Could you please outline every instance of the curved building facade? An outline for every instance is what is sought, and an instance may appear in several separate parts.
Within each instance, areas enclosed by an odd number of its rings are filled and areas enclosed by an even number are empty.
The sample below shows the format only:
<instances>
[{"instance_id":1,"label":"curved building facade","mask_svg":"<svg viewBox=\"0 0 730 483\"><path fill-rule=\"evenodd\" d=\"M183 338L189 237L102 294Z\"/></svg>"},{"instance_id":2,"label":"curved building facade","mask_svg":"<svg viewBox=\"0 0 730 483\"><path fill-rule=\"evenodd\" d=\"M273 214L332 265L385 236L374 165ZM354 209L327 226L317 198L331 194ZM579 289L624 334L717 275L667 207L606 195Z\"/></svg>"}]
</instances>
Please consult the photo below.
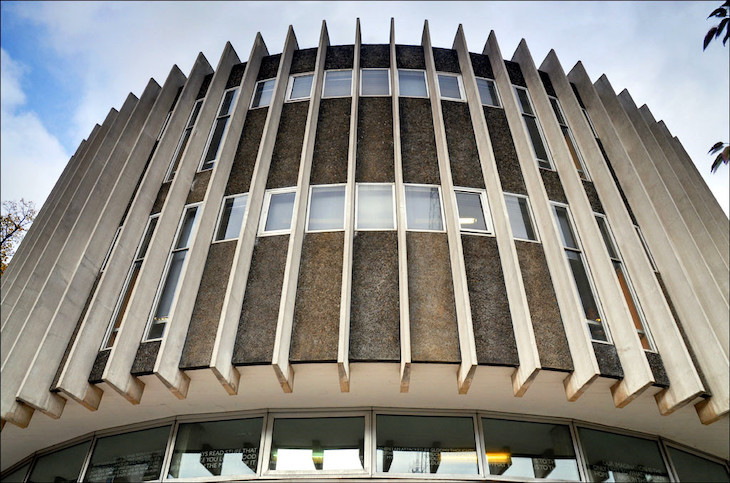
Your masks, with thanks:
<instances>
[{"instance_id":1,"label":"curved building facade","mask_svg":"<svg viewBox=\"0 0 730 483\"><path fill-rule=\"evenodd\" d=\"M259 34L246 60L227 43L215 70L201 53L187 77L175 65L162 86L152 79L139 98L131 94L78 147L2 279L2 481L91 481L284 479L321 477L488 480L726 481L728 477L728 221L676 137L625 91L616 94L605 75L593 83L579 63L566 74L553 50L538 68L524 40L506 61L492 32L481 54L469 51L460 26L451 49L432 47L427 23L419 46L395 44L393 22L389 44L361 44L359 22L353 44L331 46L324 23L317 48L300 48L290 27L282 53L270 54Z\"/></svg>"}]
</instances>

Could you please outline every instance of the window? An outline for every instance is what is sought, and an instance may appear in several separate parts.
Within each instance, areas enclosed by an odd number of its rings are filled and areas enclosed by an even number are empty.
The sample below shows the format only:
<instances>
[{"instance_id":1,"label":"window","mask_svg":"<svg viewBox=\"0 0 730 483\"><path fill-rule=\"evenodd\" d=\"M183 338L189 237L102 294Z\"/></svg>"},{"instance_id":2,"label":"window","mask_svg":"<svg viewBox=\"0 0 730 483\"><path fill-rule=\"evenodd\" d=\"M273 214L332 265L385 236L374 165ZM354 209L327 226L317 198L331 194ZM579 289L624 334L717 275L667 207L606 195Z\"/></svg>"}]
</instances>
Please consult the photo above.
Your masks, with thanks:
<instances>
[{"instance_id":1,"label":"window","mask_svg":"<svg viewBox=\"0 0 730 483\"><path fill-rule=\"evenodd\" d=\"M198 99L194 105L187 123L174 154L166 176L166 182L172 180L175 175L192 133L193 127L194 127L200 112L204 99Z\"/></svg>"},{"instance_id":2,"label":"window","mask_svg":"<svg viewBox=\"0 0 730 483\"><path fill-rule=\"evenodd\" d=\"M527 89L517 86L513 86L516 97L523 116L523 121L535 155L540 168L552 170L553 168L550 159L549 153L537 118L532 105Z\"/></svg>"},{"instance_id":3,"label":"window","mask_svg":"<svg viewBox=\"0 0 730 483\"><path fill-rule=\"evenodd\" d=\"M276 79L270 79L266 80L258 81L255 87L250 109L269 106L272 99Z\"/></svg>"},{"instance_id":4,"label":"window","mask_svg":"<svg viewBox=\"0 0 730 483\"><path fill-rule=\"evenodd\" d=\"M579 151L577 147L571 131L566 121L558 99L550 95L549 98L550 102L559 124L575 167L581 179L589 180L588 174Z\"/></svg>"},{"instance_id":5,"label":"window","mask_svg":"<svg viewBox=\"0 0 730 483\"><path fill-rule=\"evenodd\" d=\"M356 230L391 230L395 229L394 184L357 184L356 189Z\"/></svg>"},{"instance_id":6,"label":"window","mask_svg":"<svg viewBox=\"0 0 730 483\"><path fill-rule=\"evenodd\" d=\"M495 82L491 79L481 78L476 78L477 85L482 105L485 105L495 107L501 107L497 89Z\"/></svg>"},{"instance_id":7,"label":"window","mask_svg":"<svg viewBox=\"0 0 730 483\"><path fill-rule=\"evenodd\" d=\"M56 482L77 481L91 443L91 440L39 457L34 465L28 481L33 482Z\"/></svg>"},{"instance_id":8,"label":"window","mask_svg":"<svg viewBox=\"0 0 730 483\"><path fill-rule=\"evenodd\" d=\"M428 93L425 76L425 71L419 70L408 70L398 69L399 89L399 95L406 97L428 97Z\"/></svg>"},{"instance_id":9,"label":"window","mask_svg":"<svg viewBox=\"0 0 730 483\"><path fill-rule=\"evenodd\" d=\"M167 261L165 273L163 277L164 282L158 292L156 303L149 322L144 341L159 339L163 337L164 331L173 309L179 283L185 263L188 250L196 229L199 211L199 206L195 205L186 207L181 221L172 250Z\"/></svg>"},{"instance_id":10,"label":"window","mask_svg":"<svg viewBox=\"0 0 730 483\"><path fill-rule=\"evenodd\" d=\"M118 300L102 344L101 350L113 348L114 343L133 291L135 287L137 278L143 262L158 220L160 214L156 214L149 218L141 241L136 253L135 258L125 280L119 300Z\"/></svg>"},{"instance_id":11,"label":"window","mask_svg":"<svg viewBox=\"0 0 730 483\"><path fill-rule=\"evenodd\" d=\"M284 189L270 190L266 192L261 217L259 231L259 236L286 234L290 232L294 204L296 192L294 188L286 188Z\"/></svg>"},{"instance_id":12,"label":"window","mask_svg":"<svg viewBox=\"0 0 730 483\"><path fill-rule=\"evenodd\" d=\"M414 231L443 231L443 217L441 207L440 188L435 186L405 185L405 193L407 229Z\"/></svg>"},{"instance_id":13,"label":"window","mask_svg":"<svg viewBox=\"0 0 730 483\"><path fill-rule=\"evenodd\" d=\"M360 88L360 96L390 96L390 80L389 69L361 69Z\"/></svg>"},{"instance_id":14,"label":"window","mask_svg":"<svg viewBox=\"0 0 730 483\"><path fill-rule=\"evenodd\" d=\"M528 199L523 196L505 193L504 196L509 220L512 231L513 237L517 239L532 241L537 241L536 231L532 221L532 217Z\"/></svg>"},{"instance_id":15,"label":"window","mask_svg":"<svg viewBox=\"0 0 730 483\"><path fill-rule=\"evenodd\" d=\"M492 229L486 209L487 205L486 194L483 190L474 190L459 188L455 190L460 228L461 232L484 233L491 233Z\"/></svg>"},{"instance_id":16,"label":"window","mask_svg":"<svg viewBox=\"0 0 730 483\"><path fill-rule=\"evenodd\" d=\"M226 131L228 123L235 106L235 99L238 91L238 87L225 91L219 108L218 115L211 132L200 169L201 170L212 169L218 156L219 149Z\"/></svg>"},{"instance_id":17,"label":"window","mask_svg":"<svg viewBox=\"0 0 730 483\"><path fill-rule=\"evenodd\" d=\"M343 230L344 226L345 185L336 185L334 186L313 186L310 190L309 207L307 229L308 232Z\"/></svg>"},{"instance_id":18,"label":"window","mask_svg":"<svg viewBox=\"0 0 730 483\"><path fill-rule=\"evenodd\" d=\"M330 70L325 72L323 91L322 97L347 97L352 95L352 70Z\"/></svg>"},{"instance_id":19,"label":"window","mask_svg":"<svg viewBox=\"0 0 730 483\"><path fill-rule=\"evenodd\" d=\"M673 467L680 481L726 482L730 480L730 475L726 467L721 463L710 460L679 449L672 446L666 445Z\"/></svg>"},{"instance_id":20,"label":"window","mask_svg":"<svg viewBox=\"0 0 730 483\"><path fill-rule=\"evenodd\" d=\"M172 110L168 112L160 130L156 139L158 141L160 141L163 136L168 124L173 112Z\"/></svg>"},{"instance_id":21,"label":"window","mask_svg":"<svg viewBox=\"0 0 730 483\"><path fill-rule=\"evenodd\" d=\"M461 82L462 84L461 76L453 74L438 73L438 79L440 95L442 99L463 100Z\"/></svg>"},{"instance_id":22,"label":"window","mask_svg":"<svg viewBox=\"0 0 730 483\"><path fill-rule=\"evenodd\" d=\"M224 198L215 239L215 241L220 241L233 239L237 239L240 234L247 202L248 194L243 194Z\"/></svg>"},{"instance_id":23,"label":"window","mask_svg":"<svg viewBox=\"0 0 730 483\"><path fill-rule=\"evenodd\" d=\"M586 109L581 107L581 109L586 119L593 134L595 138L598 138L598 136L594 126L590 117Z\"/></svg>"},{"instance_id":24,"label":"window","mask_svg":"<svg viewBox=\"0 0 730 483\"><path fill-rule=\"evenodd\" d=\"M573 276L575 285L583 308L589 332L592 340L603 342L610 342L607 330L603 322L599 306L593 290L588 270L578 240L573 230L567 207L553 203L553 210L563 243L567 260Z\"/></svg>"},{"instance_id":25,"label":"window","mask_svg":"<svg viewBox=\"0 0 730 483\"><path fill-rule=\"evenodd\" d=\"M617 248L605 216L594 213L597 222L620 286L630 312L642 346L645 350L652 351L656 350L649 334L646 328L647 326L645 318L637 299L632 285L626 273L625 268L620 253Z\"/></svg>"},{"instance_id":26,"label":"window","mask_svg":"<svg viewBox=\"0 0 730 483\"><path fill-rule=\"evenodd\" d=\"M310 98L312 89L313 78L313 74L305 74L290 76L288 90L287 100L291 101L307 99Z\"/></svg>"},{"instance_id":27,"label":"window","mask_svg":"<svg viewBox=\"0 0 730 483\"><path fill-rule=\"evenodd\" d=\"M116 231L112 241L107 252L100 268L100 272L104 272L106 268L109 259L112 251L115 246L123 226L119 226Z\"/></svg>"},{"instance_id":28,"label":"window","mask_svg":"<svg viewBox=\"0 0 730 483\"><path fill-rule=\"evenodd\" d=\"M654 271L658 273L658 269L652 256L642 232L638 226L634 225L636 231L638 235L643 247L646 254Z\"/></svg>"}]
</instances>

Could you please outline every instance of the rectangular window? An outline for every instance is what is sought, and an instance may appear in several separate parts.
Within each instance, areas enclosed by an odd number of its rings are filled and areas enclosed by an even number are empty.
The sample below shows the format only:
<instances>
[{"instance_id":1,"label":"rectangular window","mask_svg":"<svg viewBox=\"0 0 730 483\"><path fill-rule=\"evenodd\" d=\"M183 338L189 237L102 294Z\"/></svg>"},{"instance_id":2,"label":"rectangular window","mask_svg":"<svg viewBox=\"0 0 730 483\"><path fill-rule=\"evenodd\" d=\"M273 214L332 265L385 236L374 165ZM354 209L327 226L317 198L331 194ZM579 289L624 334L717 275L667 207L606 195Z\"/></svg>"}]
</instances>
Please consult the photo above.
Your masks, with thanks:
<instances>
[{"instance_id":1,"label":"rectangular window","mask_svg":"<svg viewBox=\"0 0 730 483\"><path fill-rule=\"evenodd\" d=\"M533 108L527 89L512 85L521 110L526 130L539 166L541 168L553 170L547 146L543 137L540 125Z\"/></svg>"},{"instance_id":2,"label":"rectangular window","mask_svg":"<svg viewBox=\"0 0 730 483\"><path fill-rule=\"evenodd\" d=\"M646 254L654 271L659 272L647 244L642 232L638 226L634 225L636 231L638 235L643 247Z\"/></svg>"},{"instance_id":3,"label":"rectangular window","mask_svg":"<svg viewBox=\"0 0 730 483\"><path fill-rule=\"evenodd\" d=\"M168 112L160 130L156 139L159 142L162 138L166 129L173 112L172 110Z\"/></svg>"},{"instance_id":4,"label":"rectangular window","mask_svg":"<svg viewBox=\"0 0 730 483\"><path fill-rule=\"evenodd\" d=\"M586 109L585 108L581 108L582 111L595 138L598 138L598 136L594 126L590 117Z\"/></svg>"},{"instance_id":5,"label":"rectangular window","mask_svg":"<svg viewBox=\"0 0 730 483\"><path fill-rule=\"evenodd\" d=\"M460 76L456 74L452 74L438 73L437 78L438 76L439 89L441 98L453 100L462 100L464 99L462 94L463 90L461 85L462 81Z\"/></svg>"},{"instance_id":6,"label":"rectangular window","mask_svg":"<svg viewBox=\"0 0 730 483\"><path fill-rule=\"evenodd\" d=\"M240 234L247 202L248 194L243 194L224 198L216 235L215 241L220 241L233 239L237 239Z\"/></svg>"},{"instance_id":7,"label":"rectangular window","mask_svg":"<svg viewBox=\"0 0 730 483\"><path fill-rule=\"evenodd\" d=\"M651 351L655 351L654 345L646 328L647 326L644 315L639 304L632 285L625 269L623 261L614 240L606 219L604 215L594 213L597 222L603 239L610 257L620 286L626 302L642 346L646 350Z\"/></svg>"},{"instance_id":8,"label":"rectangular window","mask_svg":"<svg viewBox=\"0 0 730 483\"><path fill-rule=\"evenodd\" d=\"M408 230L417 231L444 231L439 187L433 186L405 185L405 196L407 227Z\"/></svg>"},{"instance_id":9,"label":"rectangular window","mask_svg":"<svg viewBox=\"0 0 730 483\"><path fill-rule=\"evenodd\" d=\"M581 179L589 180L588 174L581 156L574 139L571 131L566 121L558 99L550 95L549 97L550 102L559 124L564 138L575 167Z\"/></svg>"},{"instance_id":10,"label":"rectangular window","mask_svg":"<svg viewBox=\"0 0 730 483\"><path fill-rule=\"evenodd\" d=\"M307 228L307 232L327 231L344 230L344 225L345 185L336 185L332 186L312 186L310 190L309 206Z\"/></svg>"},{"instance_id":11,"label":"rectangular window","mask_svg":"<svg viewBox=\"0 0 730 483\"><path fill-rule=\"evenodd\" d=\"M176 240L167 261L163 282L158 290L158 294L146 332L144 341L159 339L163 337L165 328L172 313L177 296L178 288L185 264L188 250L197 226L197 221L200 210L198 205L186 207L176 236Z\"/></svg>"},{"instance_id":12,"label":"rectangular window","mask_svg":"<svg viewBox=\"0 0 730 483\"><path fill-rule=\"evenodd\" d=\"M151 216L148 221L141 241L136 253L135 258L125 280L122 290L106 332L101 348L100 350L109 349L113 346L123 318L124 316L139 274L140 269L156 227L159 216L159 214Z\"/></svg>"},{"instance_id":13,"label":"rectangular window","mask_svg":"<svg viewBox=\"0 0 730 483\"><path fill-rule=\"evenodd\" d=\"M272 99L276 79L270 79L266 80L258 81L255 87L250 109L269 106Z\"/></svg>"},{"instance_id":14,"label":"rectangular window","mask_svg":"<svg viewBox=\"0 0 730 483\"><path fill-rule=\"evenodd\" d=\"M112 241L106 254L101 266L100 271L102 274L105 270L109 259L114 247L115 247L117 241L120 233L122 229L122 226L119 226L116 231Z\"/></svg>"},{"instance_id":15,"label":"rectangular window","mask_svg":"<svg viewBox=\"0 0 730 483\"><path fill-rule=\"evenodd\" d=\"M487 208L488 204L486 198L486 193L482 190L474 190L458 188L455 191L460 228L461 232L484 233L491 233L492 229Z\"/></svg>"},{"instance_id":16,"label":"rectangular window","mask_svg":"<svg viewBox=\"0 0 730 483\"><path fill-rule=\"evenodd\" d=\"M356 230L391 230L395 229L394 184L356 184Z\"/></svg>"},{"instance_id":17,"label":"rectangular window","mask_svg":"<svg viewBox=\"0 0 730 483\"><path fill-rule=\"evenodd\" d=\"M482 105L485 105L495 107L501 107L497 89L495 82L491 79L481 78L476 78L477 85Z\"/></svg>"},{"instance_id":18,"label":"rectangular window","mask_svg":"<svg viewBox=\"0 0 730 483\"><path fill-rule=\"evenodd\" d=\"M259 236L286 234L290 232L293 211L296 193L294 188L284 188L286 189L268 190L265 194L263 209L261 215L259 231Z\"/></svg>"},{"instance_id":19,"label":"rectangular window","mask_svg":"<svg viewBox=\"0 0 730 483\"><path fill-rule=\"evenodd\" d=\"M604 324L599 305L595 296L589 273L577 238L573 230L567 207L553 203L553 210L563 243L568 264L573 275L574 281L584 312L590 335L593 341L610 342L607 329Z\"/></svg>"},{"instance_id":20,"label":"rectangular window","mask_svg":"<svg viewBox=\"0 0 730 483\"><path fill-rule=\"evenodd\" d=\"M361 73L360 84L361 82L360 93L361 96L391 96L389 69L361 69Z\"/></svg>"},{"instance_id":21,"label":"rectangular window","mask_svg":"<svg viewBox=\"0 0 730 483\"><path fill-rule=\"evenodd\" d=\"M291 101L307 99L311 97L313 78L313 74L306 74L290 76L288 90L287 100Z\"/></svg>"},{"instance_id":22,"label":"rectangular window","mask_svg":"<svg viewBox=\"0 0 730 483\"><path fill-rule=\"evenodd\" d=\"M28 480L30 482L66 482L77 481L91 443L91 440L38 457ZM18 480L4 479L2 481L16 481Z\"/></svg>"},{"instance_id":23,"label":"rectangular window","mask_svg":"<svg viewBox=\"0 0 730 483\"><path fill-rule=\"evenodd\" d=\"M398 69L399 91L399 95L405 97L428 97L428 91L425 76L425 71L421 70L408 70Z\"/></svg>"},{"instance_id":24,"label":"rectangular window","mask_svg":"<svg viewBox=\"0 0 730 483\"><path fill-rule=\"evenodd\" d=\"M225 91L219 108L217 117L210 134L208 142L200 169L201 171L213 168L217 159L220 146L224 138L227 129L228 123L235 106L235 99L238 92L238 87Z\"/></svg>"},{"instance_id":25,"label":"rectangular window","mask_svg":"<svg viewBox=\"0 0 730 483\"><path fill-rule=\"evenodd\" d=\"M166 182L171 181L174 177L178 168L186 147L190 139L193 128L195 125L201 109L204 99L198 99L194 105L187 123L171 161L165 180Z\"/></svg>"},{"instance_id":26,"label":"rectangular window","mask_svg":"<svg viewBox=\"0 0 730 483\"><path fill-rule=\"evenodd\" d=\"M325 72L323 91L322 98L332 97L347 97L352 95L352 70L330 70Z\"/></svg>"},{"instance_id":27,"label":"rectangular window","mask_svg":"<svg viewBox=\"0 0 730 483\"><path fill-rule=\"evenodd\" d=\"M532 216L528 199L523 196L505 193L504 196L509 220L512 231L513 237L517 239L533 241L537 241L536 231L532 220Z\"/></svg>"}]
</instances>

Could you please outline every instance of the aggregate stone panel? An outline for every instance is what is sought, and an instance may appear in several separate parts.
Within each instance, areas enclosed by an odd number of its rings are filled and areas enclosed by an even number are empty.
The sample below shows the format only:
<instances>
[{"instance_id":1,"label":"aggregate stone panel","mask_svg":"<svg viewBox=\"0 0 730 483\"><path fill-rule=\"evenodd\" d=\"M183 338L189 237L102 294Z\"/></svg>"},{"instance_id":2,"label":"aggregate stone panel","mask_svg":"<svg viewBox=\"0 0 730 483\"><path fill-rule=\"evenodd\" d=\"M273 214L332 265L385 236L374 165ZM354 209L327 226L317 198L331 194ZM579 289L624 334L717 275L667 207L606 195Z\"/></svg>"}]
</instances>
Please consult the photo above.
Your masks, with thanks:
<instances>
[{"instance_id":1,"label":"aggregate stone panel","mask_svg":"<svg viewBox=\"0 0 730 483\"><path fill-rule=\"evenodd\" d=\"M548 74L542 71L538 71L539 76L541 80L546 92L549 96L558 97L554 89L554 87Z\"/></svg>"},{"instance_id":2,"label":"aggregate stone panel","mask_svg":"<svg viewBox=\"0 0 730 483\"><path fill-rule=\"evenodd\" d=\"M225 192L225 196L249 192L252 177L266 119L268 107L264 107L248 111L237 148Z\"/></svg>"},{"instance_id":3,"label":"aggregate stone panel","mask_svg":"<svg viewBox=\"0 0 730 483\"><path fill-rule=\"evenodd\" d=\"M599 148L602 154L608 168L616 185L620 195L627 210L631 218L634 225L639 225L636 219L626 196L617 177L610 160L600 140L596 139Z\"/></svg>"},{"instance_id":4,"label":"aggregate stone panel","mask_svg":"<svg viewBox=\"0 0 730 483\"><path fill-rule=\"evenodd\" d=\"M153 374L154 367L161 343L160 339L155 341L145 342L141 342L136 355L130 373L135 376L137 376ZM168 320L168 324L172 321Z\"/></svg>"},{"instance_id":5,"label":"aggregate stone panel","mask_svg":"<svg viewBox=\"0 0 730 483\"><path fill-rule=\"evenodd\" d=\"M539 169L547 195L549 200L566 204L568 203L562 185L559 175L556 171L542 169Z\"/></svg>"},{"instance_id":6,"label":"aggregate stone panel","mask_svg":"<svg viewBox=\"0 0 730 483\"><path fill-rule=\"evenodd\" d=\"M229 75L225 89L229 89L235 87L240 86L245 70L247 63L243 62L233 66Z\"/></svg>"},{"instance_id":7,"label":"aggregate stone panel","mask_svg":"<svg viewBox=\"0 0 730 483\"><path fill-rule=\"evenodd\" d=\"M306 233L303 243L295 306L290 358L291 362L336 362L338 352L342 267L344 244L344 232L327 232L325 233Z\"/></svg>"},{"instance_id":8,"label":"aggregate stone panel","mask_svg":"<svg viewBox=\"0 0 730 483\"><path fill-rule=\"evenodd\" d=\"M439 72L461 73L457 51L452 49L438 48L433 47L432 50L434 58L435 70Z\"/></svg>"},{"instance_id":9,"label":"aggregate stone panel","mask_svg":"<svg viewBox=\"0 0 730 483\"><path fill-rule=\"evenodd\" d=\"M232 361L234 365L261 364L271 363L275 339L278 317L289 239L289 235L259 237L253 252L242 308Z\"/></svg>"},{"instance_id":10,"label":"aggregate stone panel","mask_svg":"<svg viewBox=\"0 0 730 483\"><path fill-rule=\"evenodd\" d=\"M279 188L296 186L297 181L309 105L309 100L284 104L270 164L267 183L267 189Z\"/></svg>"},{"instance_id":11,"label":"aggregate stone panel","mask_svg":"<svg viewBox=\"0 0 730 483\"><path fill-rule=\"evenodd\" d=\"M527 86L524 78L519 64L515 62L504 60L505 65L511 84L527 88Z\"/></svg>"},{"instance_id":12,"label":"aggregate stone panel","mask_svg":"<svg viewBox=\"0 0 730 483\"><path fill-rule=\"evenodd\" d=\"M94 362L92 368L88 381L91 384L97 384L102 382L102 378L103 372L106 366L111 350L103 350L98 352Z\"/></svg>"},{"instance_id":13,"label":"aggregate stone panel","mask_svg":"<svg viewBox=\"0 0 730 483\"><path fill-rule=\"evenodd\" d=\"M211 244L209 250L197 295L179 365L179 369L193 369L209 367L226 292L237 240Z\"/></svg>"},{"instance_id":14,"label":"aggregate stone panel","mask_svg":"<svg viewBox=\"0 0 730 483\"><path fill-rule=\"evenodd\" d=\"M436 148L430 100L419 98L399 98L400 110L400 121L401 151L404 183L440 184L440 178Z\"/></svg>"},{"instance_id":15,"label":"aggregate stone panel","mask_svg":"<svg viewBox=\"0 0 730 483\"><path fill-rule=\"evenodd\" d=\"M665 388L669 386L670 382L666 373L664 365L661 357L659 353L653 352L645 352L646 356L654 377L655 381L655 386Z\"/></svg>"},{"instance_id":16,"label":"aggregate stone panel","mask_svg":"<svg viewBox=\"0 0 730 483\"><path fill-rule=\"evenodd\" d=\"M376 362L400 362L400 333L397 231L356 231L353 243L352 280L349 359L353 362L371 361Z\"/></svg>"},{"instance_id":17,"label":"aggregate stone panel","mask_svg":"<svg viewBox=\"0 0 730 483\"><path fill-rule=\"evenodd\" d=\"M468 105L466 103L450 101L442 101L442 108L446 138L452 177L454 186L485 189L484 179L476 143Z\"/></svg>"},{"instance_id":18,"label":"aggregate stone panel","mask_svg":"<svg viewBox=\"0 0 730 483\"><path fill-rule=\"evenodd\" d=\"M582 180L582 183L587 196L591 206L592 211L601 214L605 214L603 207L593 182Z\"/></svg>"},{"instance_id":19,"label":"aggregate stone panel","mask_svg":"<svg viewBox=\"0 0 730 483\"><path fill-rule=\"evenodd\" d=\"M160 213L163 207L172 182L173 181L169 181L164 183L161 185L151 211L150 215Z\"/></svg>"},{"instance_id":20,"label":"aggregate stone panel","mask_svg":"<svg viewBox=\"0 0 730 483\"><path fill-rule=\"evenodd\" d=\"M472 64L473 71L476 77L482 77L487 78L494 79L494 76L490 61L488 56L486 55L474 53L469 53Z\"/></svg>"},{"instance_id":21,"label":"aggregate stone panel","mask_svg":"<svg viewBox=\"0 0 730 483\"><path fill-rule=\"evenodd\" d=\"M424 51L422 46L418 45L395 45L397 68L410 69L418 69L425 70L426 68Z\"/></svg>"},{"instance_id":22,"label":"aggregate stone panel","mask_svg":"<svg viewBox=\"0 0 730 483\"><path fill-rule=\"evenodd\" d=\"M323 99L320 104L320 108L314 147L310 180L311 184L347 183L348 158L351 106L352 98L343 98Z\"/></svg>"},{"instance_id":23,"label":"aggregate stone panel","mask_svg":"<svg viewBox=\"0 0 730 483\"><path fill-rule=\"evenodd\" d=\"M545 369L570 372L574 369L552 281L541 244L531 242L515 240L515 245L535 338L541 366Z\"/></svg>"},{"instance_id":24,"label":"aggregate stone panel","mask_svg":"<svg viewBox=\"0 0 730 483\"><path fill-rule=\"evenodd\" d=\"M363 97L359 99L358 110L356 173L356 182L394 182L394 141L393 134L392 97Z\"/></svg>"},{"instance_id":25,"label":"aggregate stone panel","mask_svg":"<svg viewBox=\"0 0 730 483\"><path fill-rule=\"evenodd\" d=\"M260 64L259 71L257 76L257 80L264 80L274 78L276 77L281 57L281 54L276 54L264 57L263 57Z\"/></svg>"},{"instance_id":26,"label":"aggregate stone panel","mask_svg":"<svg viewBox=\"0 0 730 483\"><path fill-rule=\"evenodd\" d=\"M313 72L315 68L315 63L318 49L316 47L307 49L299 50L294 51L290 71L290 75L293 75L303 73Z\"/></svg>"},{"instance_id":27,"label":"aggregate stone panel","mask_svg":"<svg viewBox=\"0 0 730 483\"><path fill-rule=\"evenodd\" d=\"M360 48L360 68L390 68L390 48L389 44L362 44Z\"/></svg>"},{"instance_id":28,"label":"aggregate stone panel","mask_svg":"<svg viewBox=\"0 0 730 483\"><path fill-rule=\"evenodd\" d=\"M622 379L624 375L615 345L597 342L592 342L593 347L597 362L598 362L600 376L617 379Z\"/></svg>"},{"instance_id":29,"label":"aggregate stone panel","mask_svg":"<svg viewBox=\"0 0 730 483\"><path fill-rule=\"evenodd\" d=\"M455 303L447 237L446 233L406 232L407 249L408 281L412 361L417 362L457 363L461 361L459 345Z\"/></svg>"},{"instance_id":30,"label":"aggregate stone panel","mask_svg":"<svg viewBox=\"0 0 730 483\"><path fill-rule=\"evenodd\" d=\"M463 234L461 235L469 296L478 364L518 367L519 362L510 311L496 239L491 237Z\"/></svg>"},{"instance_id":31,"label":"aggregate stone panel","mask_svg":"<svg viewBox=\"0 0 730 483\"><path fill-rule=\"evenodd\" d=\"M526 189L510 128L505 114L503 109L499 108L484 106L483 109L488 129L498 173L501 185L504 192L527 195Z\"/></svg>"},{"instance_id":32,"label":"aggregate stone panel","mask_svg":"<svg viewBox=\"0 0 730 483\"><path fill-rule=\"evenodd\" d=\"M197 100L201 99L205 97L212 81L214 73L208 73L204 78L202 82L198 93L196 99Z\"/></svg>"},{"instance_id":33,"label":"aggregate stone panel","mask_svg":"<svg viewBox=\"0 0 730 483\"><path fill-rule=\"evenodd\" d=\"M191 184L190 191L186 200L186 205L194 203L202 202L205 196L210 178L213 170L209 169L204 171L196 173Z\"/></svg>"},{"instance_id":34,"label":"aggregate stone panel","mask_svg":"<svg viewBox=\"0 0 730 483\"><path fill-rule=\"evenodd\" d=\"M338 69L352 69L354 62L354 45L340 45L338 46L329 46L326 53L324 70Z\"/></svg>"}]
</instances>

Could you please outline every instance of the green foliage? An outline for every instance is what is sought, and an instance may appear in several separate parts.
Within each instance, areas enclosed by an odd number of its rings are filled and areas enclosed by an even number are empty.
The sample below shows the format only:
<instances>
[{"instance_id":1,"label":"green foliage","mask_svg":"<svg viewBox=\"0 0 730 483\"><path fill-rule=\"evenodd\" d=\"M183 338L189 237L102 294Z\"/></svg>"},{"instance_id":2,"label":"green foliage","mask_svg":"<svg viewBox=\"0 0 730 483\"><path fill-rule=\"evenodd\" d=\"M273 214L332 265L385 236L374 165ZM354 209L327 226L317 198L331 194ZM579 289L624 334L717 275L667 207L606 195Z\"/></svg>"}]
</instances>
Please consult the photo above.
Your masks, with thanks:
<instances>
[{"instance_id":1,"label":"green foliage","mask_svg":"<svg viewBox=\"0 0 730 483\"><path fill-rule=\"evenodd\" d=\"M714 10L707 18L715 17L723 19L718 25L712 27L707 33L704 39L703 50L705 50L713 39L718 38L725 32L725 35L722 42L725 46L730 36L730 1L726 1L722 6Z\"/></svg>"},{"instance_id":2,"label":"green foliage","mask_svg":"<svg viewBox=\"0 0 730 483\"><path fill-rule=\"evenodd\" d=\"M711 171L713 173L723 164L728 164L730 157L730 145L726 143L721 142L717 142L708 152L708 154L712 154L719 153L712 164Z\"/></svg>"},{"instance_id":3,"label":"green foliage","mask_svg":"<svg viewBox=\"0 0 730 483\"><path fill-rule=\"evenodd\" d=\"M10 260L15 252L15 249L34 220L36 213L34 202L22 199L19 201L6 201L2 202L2 213L0 219L0 277L4 272Z\"/></svg>"}]
</instances>

